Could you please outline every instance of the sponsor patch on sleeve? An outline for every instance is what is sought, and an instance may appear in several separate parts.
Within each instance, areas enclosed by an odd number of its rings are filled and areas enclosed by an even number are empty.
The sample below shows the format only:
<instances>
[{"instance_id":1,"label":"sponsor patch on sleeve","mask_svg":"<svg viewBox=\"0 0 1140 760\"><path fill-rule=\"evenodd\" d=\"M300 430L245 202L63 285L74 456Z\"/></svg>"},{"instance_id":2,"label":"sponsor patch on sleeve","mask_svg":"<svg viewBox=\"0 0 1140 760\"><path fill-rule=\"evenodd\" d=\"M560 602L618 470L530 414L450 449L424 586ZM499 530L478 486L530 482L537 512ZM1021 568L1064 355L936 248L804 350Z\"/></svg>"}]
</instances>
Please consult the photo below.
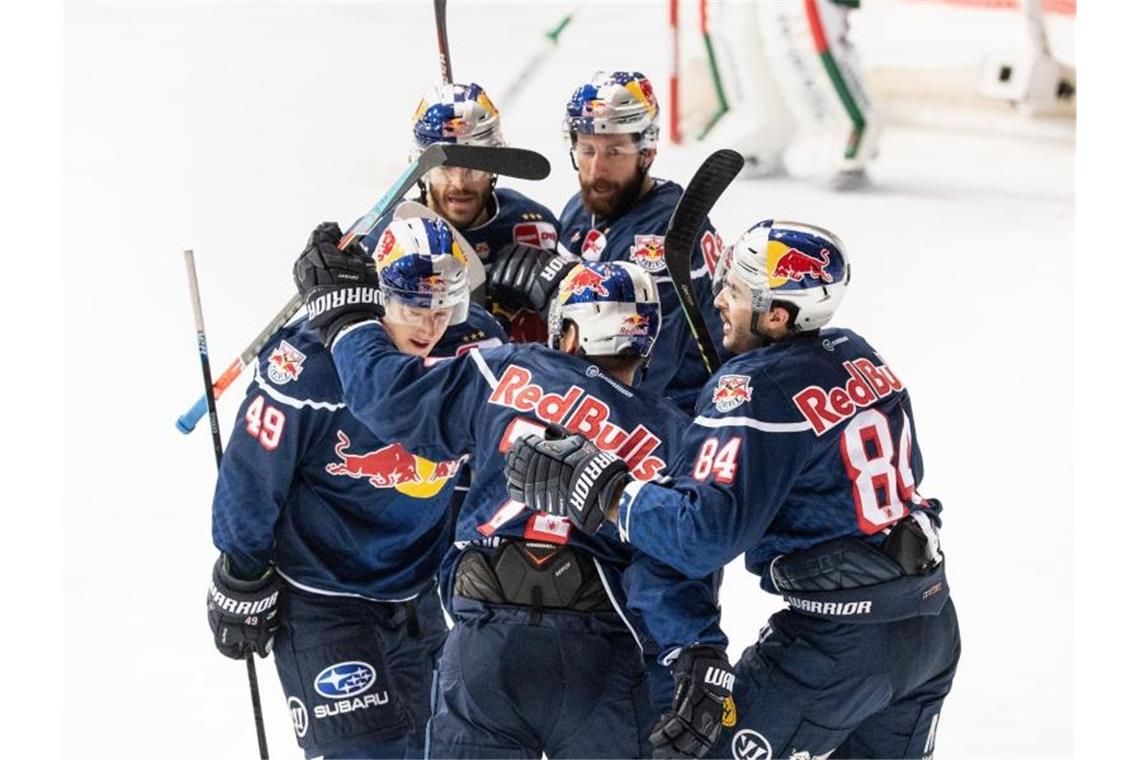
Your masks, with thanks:
<instances>
[{"instance_id":1,"label":"sponsor patch on sleeve","mask_svg":"<svg viewBox=\"0 0 1140 760\"><path fill-rule=\"evenodd\" d=\"M630 249L630 260L649 272L656 273L663 271L666 267L664 255L664 237L659 235L635 235L633 244Z\"/></svg>"}]
</instances>

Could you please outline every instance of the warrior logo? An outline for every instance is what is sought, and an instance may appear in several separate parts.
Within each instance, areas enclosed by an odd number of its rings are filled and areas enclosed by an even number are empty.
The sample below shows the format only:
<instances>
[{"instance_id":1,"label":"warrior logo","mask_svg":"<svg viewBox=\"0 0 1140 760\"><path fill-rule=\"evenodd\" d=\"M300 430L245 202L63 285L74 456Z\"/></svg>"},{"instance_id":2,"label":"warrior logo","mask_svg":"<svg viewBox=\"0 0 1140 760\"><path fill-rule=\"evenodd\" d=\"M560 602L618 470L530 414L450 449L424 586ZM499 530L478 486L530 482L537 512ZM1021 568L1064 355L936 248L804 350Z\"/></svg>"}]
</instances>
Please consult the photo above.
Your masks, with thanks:
<instances>
[{"instance_id":1,"label":"warrior logo","mask_svg":"<svg viewBox=\"0 0 1140 760\"><path fill-rule=\"evenodd\" d=\"M308 715L305 705L296 697L290 696L287 701L287 706L290 712L294 729L298 738L302 738L306 735L309 724Z\"/></svg>"},{"instance_id":2,"label":"warrior logo","mask_svg":"<svg viewBox=\"0 0 1140 760\"><path fill-rule=\"evenodd\" d=\"M735 733L732 743L732 749L734 760L770 760L772 753L771 747L767 739L756 731L745 729Z\"/></svg>"},{"instance_id":3,"label":"warrior logo","mask_svg":"<svg viewBox=\"0 0 1140 760\"><path fill-rule=\"evenodd\" d=\"M750 385L750 377L746 375L727 374L720 377L711 397L718 411L727 412L751 400L752 394L752 389Z\"/></svg>"},{"instance_id":4,"label":"warrior logo","mask_svg":"<svg viewBox=\"0 0 1140 760\"><path fill-rule=\"evenodd\" d=\"M286 341L282 340L278 347L274 349L269 358L267 366L267 376L273 382L278 385L297 380L302 371L302 365L306 357Z\"/></svg>"}]
</instances>

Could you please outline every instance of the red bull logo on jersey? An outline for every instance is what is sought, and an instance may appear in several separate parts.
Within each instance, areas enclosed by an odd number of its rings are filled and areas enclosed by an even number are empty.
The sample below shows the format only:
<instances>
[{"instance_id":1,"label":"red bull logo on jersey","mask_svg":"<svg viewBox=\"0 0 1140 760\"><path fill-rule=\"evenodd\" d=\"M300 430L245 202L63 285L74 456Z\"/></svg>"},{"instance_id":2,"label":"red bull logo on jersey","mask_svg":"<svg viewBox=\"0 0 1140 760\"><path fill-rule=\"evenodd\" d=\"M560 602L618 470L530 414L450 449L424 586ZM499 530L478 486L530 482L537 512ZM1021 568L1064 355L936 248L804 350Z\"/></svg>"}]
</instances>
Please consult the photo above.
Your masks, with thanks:
<instances>
[{"instance_id":1,"label":"red bull logo on jersey","mask_svg":"<svg viewBox=\"0 0 1140 760\"><path fill-rule=\"evenodd\" d=\"M592 229L586 234L580 250L580 254L584 260L591 262L598 261L606 246L607 242L605 235L600 230Z\"/></svg>"},{"instance_id":2,"label":"red bull logo on jersey","mask_svg":"<svg viewBox=\"0 0 1140 760\"><path fill-rule=\"evenodd\" d=\"M712 395L712 399L717 410L723 413L730 411L750 401L752 397L752 389L750 383L750 377L746 375L727 374L720 377Z\"/></svg>"},{"instance_id":3,"label":"red bull logo on jersey","mask_svg":"<svg viewBox=\"0 0 1140 760\"><path fill-rule=\"evenodd\" d=\"M267 376L273 382L278 385L297 380L303 370L302 364L306 360L306 355L298 351L286 341L282 340L278 347L271 352L267 365Z\"/></svg>"},{"instance_id":4,"label":"red bull logo on jersey","mask_svg":"<svg viewBox=\"0 0 1140 760\"><path fill-rule=\"evenodd\" d=\"M640 480L648 480L665 468L665 461L652 453L662 446L662 440L639 423L632 433L609 421L611 412L608 404L575 385L563 394L549 393L541 386L531 382L532 375L529 370L511 364L503 374L489 399L491 403L534 415L546 422L560 425L573 434L583 435L602 450L610 452L621 458L629 465L632 476Z\"/></svg>"},{"instance_id":5,"label":"red bull logo on jersey","mask_svg":"<svg viewBox=\"0 0 1140 760\"><path fill-rule=\"evenodd\" d=\"M814 385L804 388L792 397L793 402L818 436L822 435L843 421L852 417L861 409L872 405L880 399L906 388L885 363L875 365L867 358L860 358L855 360L844 362L843 366L849 377L845 384L826 389Z\"/></svg>"},{"instance_id":6,"label":"red bull logo on jersey","mask_svg":"<svg viewBox=\"0 0 1140 760\"><path fill-rule=\"evenodd\" d=\"M635 235L633 244L630 249L630 260L652 273L663 271L666 267L664 252L664 237L657 235Z\"/></svg>"},{"instance_id":7,"label":"red bull logo on jersey","mask_svg":"<svg viewBox=\"0 0 1140 760\"><path fill-rule=\"evenodd\" d=\"M513 238L516 243L549 250L556 249L558 236L557 231L552 223L541 221L532 221L516 224L513 229Z\"/></svg>"},{"instance_id":8,"label":"red bull logo on jersey","mask_svg":"<svg viewBox=\"0 0 1140 760\"><path fill-rule=\"evenodd\" d=\"M611 294L604 284L604 279L601 274L583 266L579 265L574 268L567 277L565 282L560 286L563 302L573 295L582 295L588 291L602 297L607 297Z\"/></svg>"},{"instance_id":9,"label":"red bull logo on jersey","mask_svg":"<svg viewBox=\"0 0 1140 760\"><path fill-rule=\"evenodd\" d=\"M802 282L806 277L828 283L833 282L833 277L825 270L830 262L830 255L827 249L820 249L820 259L794 248L786 248L781 252L777 251L783 244L776 243L769 246L769 278L773 287L778 287L788 280ZM771 249L777 249L774 255Z\"/></svg>"},{"instance_id":10,"label":"red bull logo on jersey","mask_svg":"<svg viewBox=\"0 0 1140 760\"><path fill-rule=\"evenodd\" d=\"M337 430L338 443L334 448L334 452L340 461L325 465L326 472L332 475L368 480L373 487L379 489L393 488L403 494L417 498L430 498L438 494L448 480L458 472L463 460L433 462L411 454L398 443L388 444L372 451L356 454L347 452L352 444L349 436Z\"/></svg>"}]
</instances>

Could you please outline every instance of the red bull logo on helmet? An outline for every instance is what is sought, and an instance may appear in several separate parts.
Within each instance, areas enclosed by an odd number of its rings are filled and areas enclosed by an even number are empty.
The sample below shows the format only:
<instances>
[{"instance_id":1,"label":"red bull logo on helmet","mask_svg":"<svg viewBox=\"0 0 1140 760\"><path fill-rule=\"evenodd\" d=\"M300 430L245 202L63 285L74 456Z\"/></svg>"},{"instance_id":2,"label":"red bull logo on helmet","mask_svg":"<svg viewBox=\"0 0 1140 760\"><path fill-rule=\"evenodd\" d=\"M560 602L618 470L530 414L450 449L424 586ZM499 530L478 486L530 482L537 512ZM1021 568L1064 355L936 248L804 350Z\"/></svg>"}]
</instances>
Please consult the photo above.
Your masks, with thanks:
<instances>
[{"instance_id":1,"label":"red bull logo on helmet","mask_svg":"<svg viewBox=\"0 0 1140 760\"><path fill-rule=\"evenodd\" d=\"M570 273L561 288L563 301L571 296L583 294L590 291L597 296L606 297L610 295L609 290L605 287L603 275L579 264Z\"/></svg>"},{"instance_id":2,"label":"red bull logo on helmet","mask_svg":"<svg viewBox=\"0 0 1140 760\"><path fill-rule=\"evenodd\" d=\"M649 326L650 320L646 315L634 314L624 317L620 330L620 335L645 336L649 334Z\"/></svg>"},{"instance_id":3,"label":"red bull logo on helmet","mask_svg":"<svg viewBox=\"0 0 1140 760\"><path fill-rule=\"evenodd\" d=\"M818 257L784 245L773 240L769 245L768 257L769 263L769 277L772 287L779 287L789 280L801 283L805 277L828 283L833 282L833 277L826 270L830 262L830 254L826 248L821 248Z\"/></svg>"},{"instance_id":4,"label":"red bull logo on helmet","mask_svg":"<svg viewBox=\"0 0 1140 760\"><path fill-rule=\"evenodd\" d=\"M340 461L325 465L325 471L332 475L350 477L354 479L367 479L374 488L381 489L392 488L403 494L417 498L430 498L436 495L458 471L463 460L433 462L411 454L398 443L388 444L374 450L361 453L349 453L351 441L348 435L338 429L337 433L338 443L334 448L334 453Z\"/></svg>"},{"instance_id":5,"label":"red bull logo on helmet","mask_svg":"<svg viewBox=\"0 0 1140 760\"><path fill-rule=\"evenodd\" d=\"M717 410L721 412L727 412L738 407L752 399L752 389L750 383L750 377L746 375L727 374L720 377L712 395L712 399Z\"/></svg>"},{"instance_id":6,"label":"red bull logo on helmet","mask_svg":"<svg viewBox=\"0 0 1140 760\"><path fill-rule=\"evenodd\" d=\"M664 237L657 235L635 235L633 244L630 249L630 259L648 272L655 273L662 271L666 268L664 253Z\"/></svg>"}]
</instances>

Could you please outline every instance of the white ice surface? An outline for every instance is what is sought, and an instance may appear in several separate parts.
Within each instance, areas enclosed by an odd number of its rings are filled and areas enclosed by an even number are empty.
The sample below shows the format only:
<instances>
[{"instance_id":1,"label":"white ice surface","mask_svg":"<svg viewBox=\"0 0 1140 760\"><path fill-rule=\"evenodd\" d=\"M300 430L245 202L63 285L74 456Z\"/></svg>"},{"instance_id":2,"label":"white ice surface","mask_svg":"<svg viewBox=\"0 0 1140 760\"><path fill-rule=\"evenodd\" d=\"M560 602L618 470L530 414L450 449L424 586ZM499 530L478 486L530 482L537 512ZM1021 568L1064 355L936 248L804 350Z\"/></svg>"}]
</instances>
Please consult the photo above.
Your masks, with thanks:
<instances>
[{"instance_id":1,"label":"white ice surface","mask_svg":"<svg viewBox=\"0 0 1140 760\"><path fill-rule=\"evenodd\" d=\"M399 4L70 4L65 11L65 207L68 292L66 531L66 753L86 757L249 757L256 749L243 667L216 654L204 617L204 595L214 554L209 531L214 468L207 426L181 437L172 423L199 396L201 385L181 251L195 248L213 364L218 372L291 294L290 264L316 221L350 221L373 204L404 164L410 114L423 88L439 77L429 4ZM963 660L939 728L939 757L1061 757L1072 753L1071 296L1068 278L1074 241L1072 131L1051 128L984 131L898 128L885 132L871 192L837 196L803 180L737 182L712 214L727 239L761 217L798 217L836 230L855 258L853 286L837 321L867 336L910 387L927 474L922 490L946 504L944 543L964 640ZM562 47L505 116L508 140L546 153L555 167L548 182L516 185L558 210L576 187L559 132L560 109L573 88L599 67L640 67L665 93L664 11L657 4L588 5L563 38ZM454 4L449 18L456 77L480 81L494 98L568 5ZM778 607L735 562L726 580L722 606L734 656L751 642L766 616ZM271 753L298 757L275 669L264 660L258 667ZM653 173L685 182L710 146L663 147ZM220 404L227 436L245 379Z\"/></svg>"}]
</instances>

